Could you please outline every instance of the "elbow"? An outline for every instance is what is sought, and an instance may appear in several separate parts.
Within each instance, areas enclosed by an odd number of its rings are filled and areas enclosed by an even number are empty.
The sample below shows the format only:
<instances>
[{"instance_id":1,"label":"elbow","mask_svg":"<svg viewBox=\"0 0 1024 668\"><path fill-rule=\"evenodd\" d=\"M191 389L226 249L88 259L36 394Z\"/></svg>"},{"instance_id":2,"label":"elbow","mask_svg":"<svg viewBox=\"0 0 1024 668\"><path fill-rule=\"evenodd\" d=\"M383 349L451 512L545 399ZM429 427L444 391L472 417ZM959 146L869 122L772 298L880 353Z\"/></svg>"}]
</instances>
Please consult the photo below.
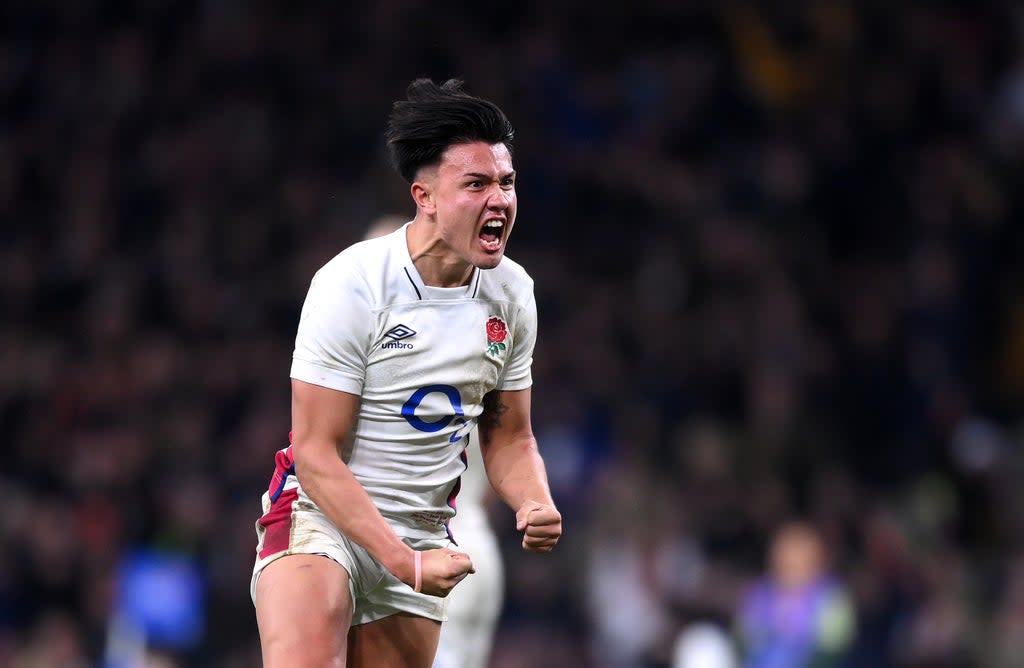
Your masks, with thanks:
<instances>
[{"instance_id":1,"label":"elbow","mask_svg":"<svg viewBox=\"0 0 1024 668\"><path fill-rule=\"evenodd\" d=\"M537 441L531 430L523 432L501 438L490 437L487 435L481 435L480 442L481 451L485 456L490 452L505 451L510 452L523 453L532 451L539 452Z\"/></svg>"},{"instance_id":2,"label":"elbow","mask_svg":"<svg viewBox=\"0 0 1024 668\"><path fill-rule=\"evenodd\" d=\"M304 489L308 490L310 486L315 486L317 480L324 475L325 471L330 468L329 458L333 454L324 450L329 447L325 444L319 444L313 440L295 438L292 447L292 459L296 477Z\"/></svg>"}]
</instances>

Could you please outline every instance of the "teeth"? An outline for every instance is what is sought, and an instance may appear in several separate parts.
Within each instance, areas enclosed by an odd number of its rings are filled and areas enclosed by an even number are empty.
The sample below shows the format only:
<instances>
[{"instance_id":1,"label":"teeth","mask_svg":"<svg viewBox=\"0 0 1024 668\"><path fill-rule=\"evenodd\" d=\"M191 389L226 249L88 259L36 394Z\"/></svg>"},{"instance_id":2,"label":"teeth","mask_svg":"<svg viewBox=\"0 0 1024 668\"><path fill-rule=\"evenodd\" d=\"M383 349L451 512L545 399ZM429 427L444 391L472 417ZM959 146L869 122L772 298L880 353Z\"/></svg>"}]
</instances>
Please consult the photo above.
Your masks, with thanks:
<instances>
[{"instance_id":1,"label":"teeth","mask_svg":"<svg viewBox=\"0 0 1024 668\"><path fill-rule=\"evenodd\" d=\"M484 228L501 228L504 224L500 221L496 221L492 220L485 223Z\"/></svg>"}]
</instances>

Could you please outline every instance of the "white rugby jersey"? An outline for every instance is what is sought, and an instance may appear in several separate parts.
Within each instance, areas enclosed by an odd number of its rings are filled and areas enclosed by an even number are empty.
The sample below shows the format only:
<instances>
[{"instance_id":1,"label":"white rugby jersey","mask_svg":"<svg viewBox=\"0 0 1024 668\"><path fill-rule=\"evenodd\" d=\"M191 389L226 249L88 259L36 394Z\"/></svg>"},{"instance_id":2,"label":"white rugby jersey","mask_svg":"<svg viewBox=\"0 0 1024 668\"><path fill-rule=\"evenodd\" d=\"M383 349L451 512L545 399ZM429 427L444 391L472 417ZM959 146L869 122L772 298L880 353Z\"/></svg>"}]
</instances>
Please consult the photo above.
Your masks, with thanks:
<instances>
[{"instance_id":1,"label":"white rugby jersey","mask_svg":"<svg viewBox=\"0 0 1024 668\"><path fill-rule=\"evenodd\" d=\"M352 245L323 266L314 276L301 312L291 370L291 378L362 396L352 447L343 459L399 535L416 537L433 532L454 513L454 500L465 465L464 448L483 408L483 396L492 389L521 390L532 385L531 368L537 321L532 279L521 266L506 257L492 270L475 269L467 286L444 288L425 286L413 264L406 241L406 226L391 234Z\"/></svg>"}]
</instances>

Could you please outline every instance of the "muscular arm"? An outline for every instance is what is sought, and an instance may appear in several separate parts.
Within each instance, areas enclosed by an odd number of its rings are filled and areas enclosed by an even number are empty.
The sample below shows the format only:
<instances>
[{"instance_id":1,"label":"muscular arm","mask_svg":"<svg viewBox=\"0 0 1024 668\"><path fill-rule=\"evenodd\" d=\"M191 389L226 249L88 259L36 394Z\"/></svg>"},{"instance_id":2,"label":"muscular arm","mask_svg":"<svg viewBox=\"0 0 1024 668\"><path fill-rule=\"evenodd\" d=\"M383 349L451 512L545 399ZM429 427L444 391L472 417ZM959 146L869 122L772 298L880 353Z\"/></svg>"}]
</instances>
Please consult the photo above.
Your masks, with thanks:
<instances>
[{"instance_id":1,"label":"muscular arm","mask_svg":"<svg viewBox=\"0 0 1024 668\"><path fill-rule=\"evenodd\" d=\"M412 587L416 582L416 563L413 550L403 543L377 509L370 497L343 460L343 451L350 445L358 414L360 398L356 395L323 387L292 379L292 450L297 476L306 493L345 536L361 546L394 575ZM421 592L437 596L445 596L469 573L474 572L471 560L467 555L445 548L422 551Z\"/></svg>"},{"instance_id":2,"label":"muscular arm","mask_svg":"<svg viewBox=\"0 0 1024 668\"><path fill-rule=\"evenodd\" d=\"M401 541L380 513L365 490L342 459L343 450L350 444L359 409L360 397L349 393L334 390L292 379L292 405L293 453L297 476L304 490L340 531L365 549L390 571L406 583L412 584L414 580L413 550Z\"/></svg>"},{"instance_id":3,"label":"muscular arm","mask_svg":"<svg viewBox=\"0 0 1024 668\"><path fill-rule=\"evenodd\" d=\"M531 389L513 391L492 391L484 397L484 411L478 421L481 448L488 477L493 487L505 502L516 512L518 529L525 530L523 546L527 550L543 552L550 551L561 535L561 519L551 495L545 467L534 436L530 419L531 401Z\"/></svg>"}]
</instances>

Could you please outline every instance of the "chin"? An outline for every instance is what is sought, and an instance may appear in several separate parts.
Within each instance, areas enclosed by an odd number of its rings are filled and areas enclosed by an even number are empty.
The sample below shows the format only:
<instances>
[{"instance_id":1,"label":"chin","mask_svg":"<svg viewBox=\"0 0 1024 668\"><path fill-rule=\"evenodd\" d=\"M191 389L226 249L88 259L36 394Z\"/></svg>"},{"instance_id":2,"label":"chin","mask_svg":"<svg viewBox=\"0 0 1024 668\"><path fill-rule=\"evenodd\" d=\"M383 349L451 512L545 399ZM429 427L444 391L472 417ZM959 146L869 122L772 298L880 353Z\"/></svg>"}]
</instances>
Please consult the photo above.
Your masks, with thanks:
<instances>
[{"instance_id":1,"label":"chin","mask_svg":"<svg viewBox=\"0 0 1024 668\"><path fill-rule=\"evenodd\" d=\"M498 266L503 258L503 253L499 253L492 255L486 255L479 261L475 263L475 266L480 269L492 269Z\"/></svg>"}]
</instances>

